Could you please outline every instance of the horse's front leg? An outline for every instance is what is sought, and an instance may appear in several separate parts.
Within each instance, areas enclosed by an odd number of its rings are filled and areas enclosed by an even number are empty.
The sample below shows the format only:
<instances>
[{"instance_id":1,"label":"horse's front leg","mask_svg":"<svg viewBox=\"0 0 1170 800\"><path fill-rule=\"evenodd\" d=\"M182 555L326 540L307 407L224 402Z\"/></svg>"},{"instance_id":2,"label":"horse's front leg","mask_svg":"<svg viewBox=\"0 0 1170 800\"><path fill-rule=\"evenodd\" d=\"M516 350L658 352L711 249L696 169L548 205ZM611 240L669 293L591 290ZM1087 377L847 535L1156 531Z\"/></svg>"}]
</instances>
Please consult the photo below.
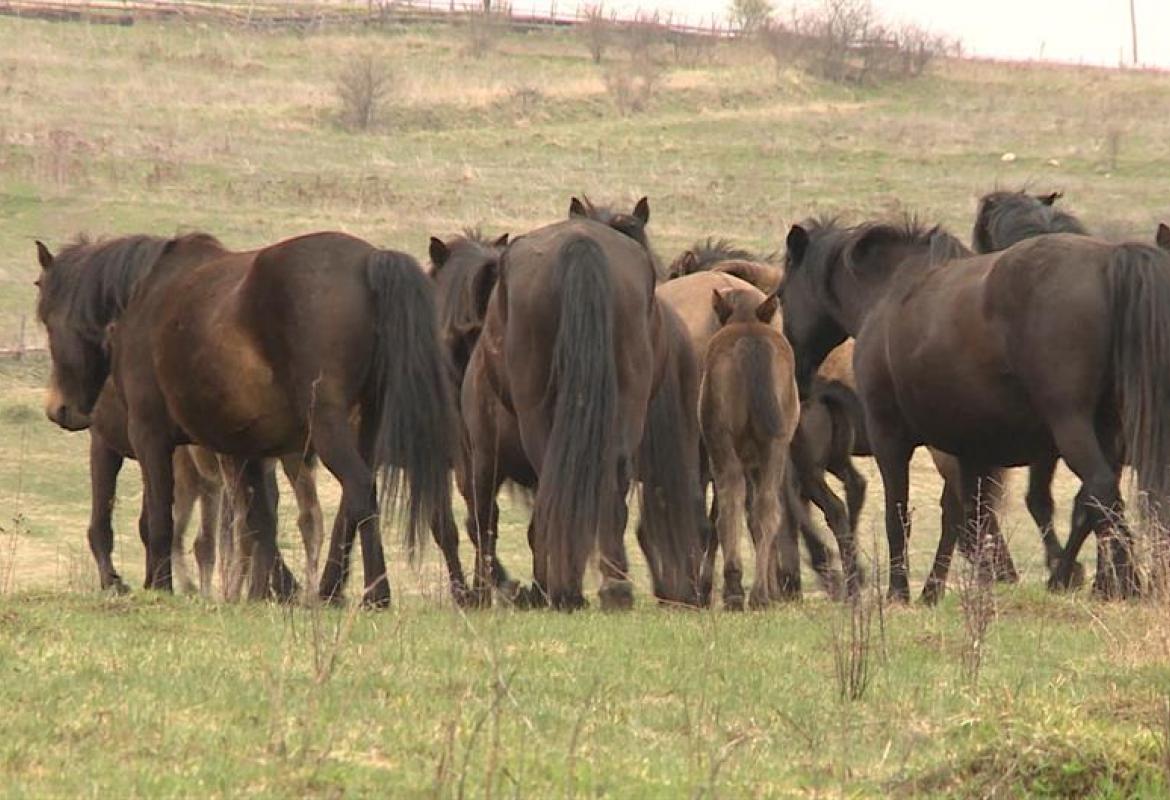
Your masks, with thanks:
<instances>
[{"instance_id":1,"label":"horse's front leg","mask_svg":"<svg viewBox=\"0 0 1170 800\"><path fill-rule=\"evenodd\" d=\"M882 479L885 503L885 523L889 553L889 600L908 603L910 598L907 543L911 530L910 514L908 505L909 483L909 465L913 447L906 444L900 437L878 430L877 425L870 425L874 452Z\"/></svg>"}]
</instances>

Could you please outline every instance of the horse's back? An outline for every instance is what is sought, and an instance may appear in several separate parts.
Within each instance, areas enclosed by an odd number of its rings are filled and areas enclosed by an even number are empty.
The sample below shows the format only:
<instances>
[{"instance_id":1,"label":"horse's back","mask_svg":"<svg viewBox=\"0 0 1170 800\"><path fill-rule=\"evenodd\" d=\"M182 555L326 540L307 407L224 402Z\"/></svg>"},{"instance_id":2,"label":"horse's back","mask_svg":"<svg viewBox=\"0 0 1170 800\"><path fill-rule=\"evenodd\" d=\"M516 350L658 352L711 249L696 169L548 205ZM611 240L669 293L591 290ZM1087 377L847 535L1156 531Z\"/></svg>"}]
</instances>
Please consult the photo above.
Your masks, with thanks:
<instances>
[{"instance_id":1,"label":"horse's back","mask_svg":"<svg viewBox=\"0 0 1170 800\"><path fill-rule=\"evenodd\" d=\"M687 331L693 348L700 359L704 357L710 340L721 327L712 305L713 292L736 290L744 292L760 303L765 299L765 294L756 287L732 274L715 271L695 272L660 284L655 291L658 299L676 313ZM777 320L776 329L780 331L781 325Z\"/></svg>"}]
</instances>

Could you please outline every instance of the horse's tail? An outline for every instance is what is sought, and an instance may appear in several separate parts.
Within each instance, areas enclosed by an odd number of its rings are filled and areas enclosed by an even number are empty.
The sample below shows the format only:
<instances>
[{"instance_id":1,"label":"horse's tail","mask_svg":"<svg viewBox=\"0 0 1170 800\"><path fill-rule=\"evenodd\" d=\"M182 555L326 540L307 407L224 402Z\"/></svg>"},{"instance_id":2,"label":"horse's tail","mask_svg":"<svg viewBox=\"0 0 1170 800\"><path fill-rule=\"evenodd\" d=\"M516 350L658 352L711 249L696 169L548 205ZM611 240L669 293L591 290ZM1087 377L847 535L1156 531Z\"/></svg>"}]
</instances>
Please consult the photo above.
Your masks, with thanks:
<instances>
[{"instance_id":1,"label":"horse's tail","mask_svg":"<svg viewBox=\"0 0 1170 800\"><path fill-rule=\"evenodd\" d=\"M570 599L569 593L578 591L585 564L595 545L602 516L608 513L616 485L613 464L617 426L618 384L614 334L614 313L608 261L596 241L577 235L562 245L555 268L559 282L559 324L553 345L548 390L556 395L552 405L553 419L544 454L534 511L536 529L546 545L548 593L555 604Z\"/></svg>"},{"instance_id":2,"label":"horse's tail","mask_svg":"<svg viewBox=\"0 0 1170 800\"><path fill-rule=\"evenodd\" d=\"M383 516L388 507L404 512L403 537L412 556L417 552L420 527L451 514L450 473L457 441L454 408L446 357L441 346L431 282L411 256L399 252L374 250L367 257L365 274L373 299L375 330L369 394L362 408L363 417L370 415L373 421L373 463L382 484L378 507ZM405 510L400 504L406 494Z\"/></svg>"},{"instance_id":3,"label":"horse's tail","mask_svg":"<svg viewBox=\"0 0 1170 800\"><path fill-rule=\"evenodd\" d=\"M824 403L832 419L831 453L852 453L857 436L856 429L859 423L863 424L864 413L859 399L854 391L838 381L822 381L816 380L811 397Z\"/></svg>"},{"instance_id":4,"label":"horse's tail","mask_svg":"<svg viewBox=\"0 0 1170 800\"><path fill-rule=\"evenodd\" d=\"M749 423L755 436L760 439L777 438L783 435L784 427L783 417L776 397L772 363L773 353L767 341L755 336L747 336L737 342L734 350L737 360L741 396L747 398Z\"/></svg>"},{"instance_id":5,"label":"horse's tail","mask_svg":"<svg viewBox=\"0 0 1170 800\"><path fill-rule=\"evenodd\" d=\"M1111 254L1106 273L1111 311L1112 365L1123 430L1125 453L1136 474L1139 489L1151 503L1155 513L1163 520L1170 511L1170 404L1170 282L1170 256L1151 246L1135 243L1117 245Z\"/></svg>"},{"instance_id":6,"label":"horse's tail","mask_svg":"<svg viewBox=\"0 0 1170 800\"><path fill-rule=\"evenodd\" d=\"M656 595L663 601L687 605L698 605L698 576L702 554L701 527L706 510L700 479L698 409L698 365L685 332L665 311L662 325L676 328L672 333L672 358L651 400L638 456L638 476L641 482L640 511L640 541L651 569Z\"/></svg>"}]
</instances>

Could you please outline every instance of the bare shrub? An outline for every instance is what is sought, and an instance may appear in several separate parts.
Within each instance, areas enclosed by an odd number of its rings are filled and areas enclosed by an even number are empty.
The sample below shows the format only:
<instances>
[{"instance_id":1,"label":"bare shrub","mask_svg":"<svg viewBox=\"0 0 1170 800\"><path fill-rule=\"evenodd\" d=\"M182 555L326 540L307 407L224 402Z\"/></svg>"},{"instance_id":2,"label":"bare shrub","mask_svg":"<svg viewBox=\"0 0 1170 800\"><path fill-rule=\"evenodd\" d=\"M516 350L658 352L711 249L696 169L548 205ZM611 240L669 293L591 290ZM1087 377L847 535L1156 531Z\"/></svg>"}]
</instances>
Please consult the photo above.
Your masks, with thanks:
<instances>
[{"instance_id":1,"label":"bare shrub","mask_svg":"<svg viewBox=\"0 0 1170 800\"><path fill-rule=\"evenodd\" d=\"M603 6L599 4L584 7L584 22L579 26L594 64L601 64L605 53L613 39L615 25L612 19L606 17Z\"/></svg>"},{"instance_id":2,"label":"bare shrub","mask_svg":"<svg viewBox=\"0 0 1170 800\"><path fill-rule=\"evenodd\" d=\"M872 679L876 654L874 644L875 622L884 653L884 638L885 602L875 537L872 575L860 593L846 599L834 621L831 633L831 644L838 695L840 701L858 701L863 699Z\"/></svg>"},{"instance_id":3,"label":"bare shrub","mask_svg":"<svg viewBox=\"0 0 1170 800\"><path fill-rule=\"evenodd\" d=\"M365 131L374 126L391 91L393 80L392 74L371 51L353 57L345 64L335 84L336 94L340 104L340 116L342 124L350 130Z\"/></svg>"},{"instance_id":4,"label":"bare shrub","mask_svg":"<svg viewBox=\"0 0 1170 800\"><path fill-rule=\"evenodd\" d=\"M668 40L671 44L675 63L680 66L687 67L695 67L702 63L709 63L717 41L715 37L696 33L676 31L671 31L668 36Z\"/></svg>"},{"instance_id":5,"label":"bare shrub","mask_svg":"<svg viewBox=\"0 0 1170 800\"><path fill-rule=\"evenodd\" d=\"M739 30L741 35L753 35L768 25L774 11L770 0L731 0L729 14L732 25Z\"/></svg>"},{"instance_id":6,"label":"bare shrub","mask_svg":"<svg viewBox=\"0 0 1170 800\"><path fill-rule=\"evenodd\" d=\"M632 61L646 60L654 61L656 56L655 51L658 45L666 41L669 30L662 22L658 12L648 15L639 15L635 21L617 27L617 39Z\"/></svg>"},{"instance_id":7,"label":"bare shrub","mask_svg":"<svg viewBox=\"0 0 1170 800\"><path fill-rule=\"evenodd\" d=\"M780 70L795 65L821 78L835 82L860 84L920 76L936 57L960 50L957 43L913 25L894 28L881 24L869 0L823 0L818 7L800 13L794 12L787 22L771 21L759 29L759 39Z\"/></svg>"},{"instance_id":8,"label":"bare shrub","mask_svg":"<svg viewBox=\"0 0 1170 800\"><path fill-rule=\"evenodd\" d=\"M545 97L542 92L534 86L527 84L519 84L509 88L508 93L510 103L514 108L518 106L519 114L526 117Z\"/></svg>"},{"instance_id":9,"label":"bare shrub","mask_svg":"<svg viewBox=\"0 0 1170 800\"><path fill-rule=\"evenodd\" d=\"M467 14L466 29L466 43L465 52L473 58L482 58L495 49L504 29L503 10L492 11L485 2L485 8L481 11L473 11Z\"/></svg>"},{"instance_id":10,"label":"bare shrub","mask_svg":"<svg viewBox=\"0 0 1170 800\"><path fill-rule=\"evenodd\" d=\"M973 557L959 568L957 594L962 615L964 634L961 652L961 669L963 677L971 687L977 687L985 657L988 631L997 614L994 586L995 579L994 566L996 544L987 531L987 520L981 517L976 520ZM984 508L985 504L981 502L979 507Z\"/></svg>"}]
</instances>

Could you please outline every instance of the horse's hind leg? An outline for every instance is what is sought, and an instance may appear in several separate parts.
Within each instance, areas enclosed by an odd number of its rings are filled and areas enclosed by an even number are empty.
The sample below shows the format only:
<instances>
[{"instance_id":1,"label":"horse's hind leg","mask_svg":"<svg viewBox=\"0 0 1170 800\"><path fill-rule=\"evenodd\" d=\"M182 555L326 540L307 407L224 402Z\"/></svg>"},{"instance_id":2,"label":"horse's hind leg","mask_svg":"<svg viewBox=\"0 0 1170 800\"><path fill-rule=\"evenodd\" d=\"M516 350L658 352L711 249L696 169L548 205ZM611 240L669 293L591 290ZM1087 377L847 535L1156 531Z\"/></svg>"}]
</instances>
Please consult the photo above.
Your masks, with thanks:
<instances>
[{"instance_id":1,"label":"horse's hind leg","mask_svg":"<svg viewBox=\"0 0 1170 800\"><path fill-rule=\"evenodd\" d=\"M356 440L345 412L330 413L318 405L311 443L325 465L338 479L342 486L342 500L331 538L329 550L319 588L322 599L332 602L341 601L349 569L349 561L355 537L360 530L365 584L362 602L373 607L387 607L390 602L390 589L378 524L378 509L374 476L370 466L372 453L366 451L373 446L375 421L363 415L361 435Z\"/></svg>"},{"instance_id":2,"label":"horse's hind leg","mask_svg":"<svg viewBox=\"0 0 1170 800\"><path fill-rule=\"evenodd\" d=\"M743 571L739 550L739 541L743 525L743 517L746 498L746 480L743 469L731 447L711 448L713 475L718 506L716 524L720 547L723 551L724 571L723 602L726 610L739 611L744 609Z\"/></svg>"},{"instance_id":3,"label":"horse's hind leg","mask_svg":"<svg viewBox=\"0 0 1170 800\"><path fill-rule=\"evenodd\" d=\"M112 588L119 593L127 592L128 588L114 568L112 558L114 539L112 516L116 494L117 477L123 463L123 456L106 446L97 435L91 433L90 447L91 512L87 535L88 543L98 568L100 584L102 590Z\"/></svg>"},{"instance_id":4,"label":"horse's hind leg","mask_svg":"<svg viewBox=\"0 0 1170 800\"><path fill-rule=\"evenodd\" d=\"M297 525L302 539L305 554L306 594L316 592L320 552L323 539L323 516L317 490L315 467L311 458L307 458L299 454L292 454L281 457L282 468L293 490L298 509Z\"/></svg>"},{"instance_id":5,"label":"horse's hind leg","mask_svg":"<svg viewBox=\"0 0 1170 800\"><path fill-rule=\"evenodd\" d=\"M172 542L172 566L174 577L179 589L186 593L194 592L196 588L189 571L185 551L185 535L194 511L200 492L199 477L185 447L176 450L174 461L174 534Z\"/></svg>"},{"instance_id":6,"label":"horse's hind leg","mask_svg":"<svg viewBox=\"0 0 1170 800\"><path fill-rule=\"evenodd\" d=\"M598 593L602 610L626 610L633 606L633 585L630 579L628 558L624 542L624 534L628 517L627 497L630 480L630 465L628 459L620 459L617 468L617 484L613 501L611 520L603 521L599 534L600 568L602 584ZM680 498L680 502L686 502L686 498Z\"/></svg>"},{"instance_id":7,"label":"horse's hind leg","mask_svg":"<svg viewBox=\"0 0 1170 800\"><path fill-rule=\"evenodd\" d=\"M1034 463L1029 467L1029 479L1026 497L1026 506L1040 533L1045 549L1045 562L1050 576L1055 573L1063 555L1063 550L1055 533L1054 522L1055 505L1052 494L1052 486L1057 460L1054 456Z\"/></svg>"},{"instance_id":8,"label":"horse's hind leg","mask_svg":"<svg viewBox=\"0 0 1170 800\"><path fill-rule=\"evenodd\" d=\"M821 510L838 544L848 597L857 597L860 586L854 535L845 506L826 483L820 470L812 470L810 474L800 476L805 495ZM806 542L809 546L810 555L813 551L810 540L815 537L806 537ZM825 549L822 543L820 548Z\"/></svg>"},{"instance_id":9,"label":"horse's hind leg","mask_svg":"<svg viewBox=\"0 0 1170 800\"><path fill-rule=\"evenodd\" d=\"M718 517L718 496L714 494L709 511L705 516L705 522L702 529L704 539L703 544L704 551L700 575L700 604L704 607L708 607L711 603L711 597L713 589L715 563L718 550L718 536L716 526L716 521ZM703 485L702 498L706 498L706 488L711 481L707 480Z\"/></svg>"},{"instance_id":10,"label":"horse's hind leg","mask_svg":"<svg viewBox=\"0 0 1170 800\"><path fill-rule=\"evenodd\" d=\"M1133 563L1129 531L1125 525L1119 487L1120 460L1115 453L1107 453L1101 442L1115 442L1116 436L1098 437L1098 432L1086 417L1071 416L1052 426L1060 454L1083 483L1080 505L1086 510L1086 520L1097 535L1103 552L1112 556L1111 569L1103 573L1099 569L1099 581L1094 590L1107 597L1129 596L1137 592L1138 585ZM1072 583L1075 570L1075 560L1085 535L1075 526L1057 572L1050 578L1050 588L1065 589Z\"/></svg>"},{"instance_id":11,"label":"horse's hind leg","mask_svg":"<svg viewBox=\"0 0 1170 800\"><path fill-rule=\"evenodd\" d=\"M195 543L194 547L199 573L200 593L205 597L210 597L215 566L217 539L223 520L222 508L224 501L224 490L222 484L204 482L200 492L200 533Z\"/></svg>"}]
</instances>

